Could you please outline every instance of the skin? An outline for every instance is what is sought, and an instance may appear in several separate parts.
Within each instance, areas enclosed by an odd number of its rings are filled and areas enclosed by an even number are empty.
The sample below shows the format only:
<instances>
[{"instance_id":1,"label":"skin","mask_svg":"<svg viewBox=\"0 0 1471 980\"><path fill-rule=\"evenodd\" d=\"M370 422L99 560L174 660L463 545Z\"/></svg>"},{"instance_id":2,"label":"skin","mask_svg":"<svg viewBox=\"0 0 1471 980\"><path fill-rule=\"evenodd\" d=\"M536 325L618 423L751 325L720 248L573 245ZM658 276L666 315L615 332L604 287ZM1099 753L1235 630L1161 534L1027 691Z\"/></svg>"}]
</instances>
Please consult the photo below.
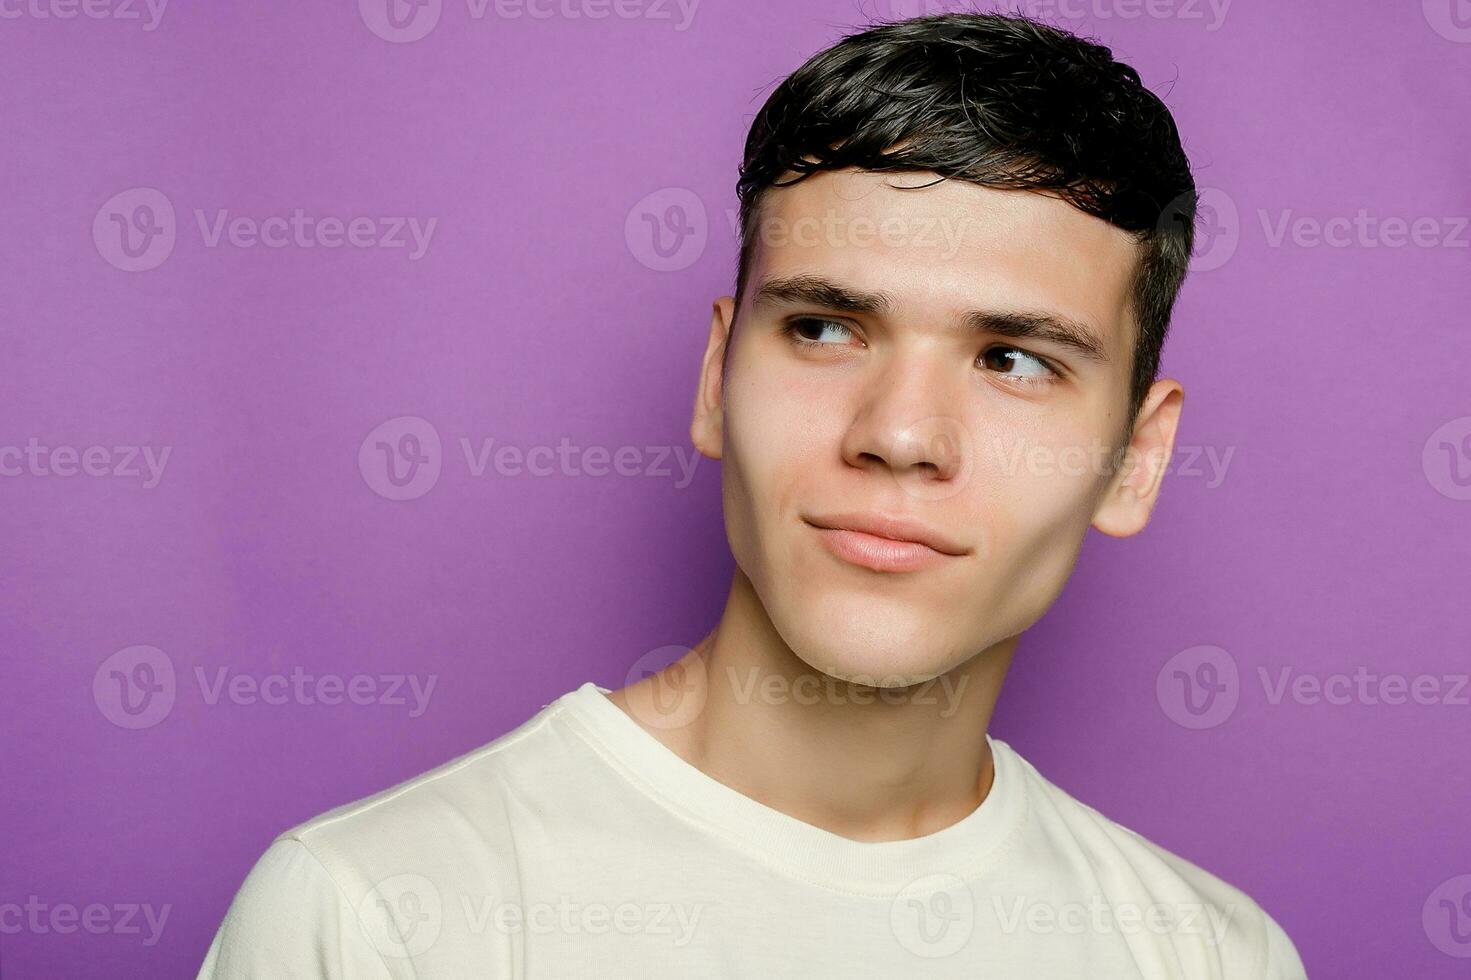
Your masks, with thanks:
<instances>
[{"instance_id":1,"label":"skin","mask_svg":"<svg viewBox=\"0 0 1471 980\"><path fill-rule=\"evenodd\" d=\"M1184 389L1172 378L1155 382L1136 416L1123 466L1109 466L1106 451L1121 449L1135 332L1129 293L1138 246L1128 234L1053 197L1027 191L997 190L926 174L828 170L766 193L762 235L738 316L732 295L715 299L690 432L698 452L721 461L725 527L737 566L720 622L691 652L666 668L608 696L663 745L709 776L796 819L856 841L899 840L934 833L973 812L990 790L994 770L984 736L1020 636L1053 604L1071 573L1089 526L1114 538L1137 534L1148 522L1174 442ZM806 518L852 510L915 516L970 550L915 572L878 572L843 561L827 550ZM959 319L968 310L1038 311L1063 316L1092 330L1106 359L1093 360L1050 340L974 332ZM855 291L888 293L886 312L855 313L812 302L758 301L761 285L797 276L820 277ZM782 328L803 317L798 336L821 346L801 347Z\"/></svg>"}]
</instances>

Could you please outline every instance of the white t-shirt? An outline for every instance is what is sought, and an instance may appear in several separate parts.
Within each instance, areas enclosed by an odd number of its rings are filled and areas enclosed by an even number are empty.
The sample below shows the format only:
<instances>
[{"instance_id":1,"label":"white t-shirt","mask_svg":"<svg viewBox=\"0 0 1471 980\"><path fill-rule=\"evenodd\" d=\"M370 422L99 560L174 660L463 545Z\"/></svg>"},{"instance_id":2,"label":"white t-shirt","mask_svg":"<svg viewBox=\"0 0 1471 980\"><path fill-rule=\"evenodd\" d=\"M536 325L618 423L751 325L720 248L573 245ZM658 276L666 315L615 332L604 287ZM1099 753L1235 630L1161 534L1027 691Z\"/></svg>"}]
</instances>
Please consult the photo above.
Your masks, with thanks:
<instances>
[{"instance_id":1,"label":"white t-shirt","mask_svg":"<svg viewBox=\"0 0 1471 980\"><path fill-rule=\"evenodd\" d=\"M727 787L666 748L589 682L546 705L524 724L484 746L388 790L320 815L278 836L246 877L207 953L199 978L489 980L504 978L911 978L1190 978L1194 980L1287 980L1306 977L1298 955L1279 925L1241 891L1120 826L1051 784L1003 741L990 738L996 775L986 800L966 817L935 833L909 840L859 843L801 821Z\"/></svg>"}]
</instances>

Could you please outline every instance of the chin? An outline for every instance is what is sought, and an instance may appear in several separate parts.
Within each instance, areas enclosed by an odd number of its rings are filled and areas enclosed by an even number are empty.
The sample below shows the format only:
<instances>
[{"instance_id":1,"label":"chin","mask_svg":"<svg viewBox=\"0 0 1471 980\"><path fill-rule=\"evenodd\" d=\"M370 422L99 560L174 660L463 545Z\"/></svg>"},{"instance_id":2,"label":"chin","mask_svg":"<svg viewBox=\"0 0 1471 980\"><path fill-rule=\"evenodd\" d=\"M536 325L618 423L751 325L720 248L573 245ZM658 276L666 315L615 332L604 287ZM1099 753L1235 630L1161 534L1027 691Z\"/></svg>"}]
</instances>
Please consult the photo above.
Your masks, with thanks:
<instances>
[{"instance_id":1,"label":"chin","mask_svg":"<svg viewBox=\"0 0 1471 980\"><path fill-rule=\"evenodd\" d=\"M945 620L938 613L895 602L892 608L883 608L870 596L841 597L828 595L797 608L772 609L774 626L797 657L814 670L836 679L880 688L900 688L928 681L954 668L969 655L964 646L952 642L935 628Z\"/></svg>"}]
</instances>

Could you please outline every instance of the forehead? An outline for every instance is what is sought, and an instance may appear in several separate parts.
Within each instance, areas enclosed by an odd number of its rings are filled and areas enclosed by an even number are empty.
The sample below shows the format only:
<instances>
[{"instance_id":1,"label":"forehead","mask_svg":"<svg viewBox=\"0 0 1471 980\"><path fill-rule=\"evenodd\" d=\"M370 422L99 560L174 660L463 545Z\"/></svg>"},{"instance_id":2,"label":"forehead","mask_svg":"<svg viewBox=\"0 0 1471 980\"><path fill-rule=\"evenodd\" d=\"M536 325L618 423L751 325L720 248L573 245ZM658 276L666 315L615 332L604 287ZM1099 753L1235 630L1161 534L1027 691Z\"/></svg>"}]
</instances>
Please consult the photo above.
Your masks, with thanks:
<instances>
[{"instance_id":1,"label":"forehead","mask_svg":"<svg viewBox=\"0 0 1471 980\"><path fill-rule=\"evenodd\" d=\"M821 275L857 289L888 292L894 299L892 314L921 323L940 323L973 309L1023 309L1047 311L1094 326L1109 349L1124 355L1133 335L1129 328L1130 294L1138 247L1130 234L1053 197L1030 191L993 189L928 173L886 173L846 170L818 172L789 185L769 188L764 195L750 282L753 292L766 279L805 274Z\"/></svg>"}]
</instances>

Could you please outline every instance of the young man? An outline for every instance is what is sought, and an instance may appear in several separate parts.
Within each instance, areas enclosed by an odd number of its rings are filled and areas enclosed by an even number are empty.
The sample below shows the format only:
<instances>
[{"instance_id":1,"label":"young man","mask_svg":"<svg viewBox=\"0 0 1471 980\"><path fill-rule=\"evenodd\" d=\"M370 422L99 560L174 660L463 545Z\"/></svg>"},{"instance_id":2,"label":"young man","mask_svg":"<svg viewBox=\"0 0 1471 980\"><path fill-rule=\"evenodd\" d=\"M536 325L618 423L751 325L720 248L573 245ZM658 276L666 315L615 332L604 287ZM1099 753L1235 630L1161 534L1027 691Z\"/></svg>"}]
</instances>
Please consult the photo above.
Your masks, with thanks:
<instances>
[{"instance_id":1,"label":"young man","mask_svg":"<svg viewBox=\"0 0 1471 980\"><path fill-rule=\"evenodd\" d=\"M1303 978L1303 966L1283 929L1244 893L1072 799L986 729L1017 641L1063 590L1088 527L1126 537L1146 526L1174 440L1183 389L1154 375L1171 310L1191 249L1196 190L1169 111L1107 49L1019 17L950 14L876 27L818 54L779 87L752 125L739 185L743 235L735 295L716 300L690 432L702 454L722 461L724 515L737 570L719 625L674 665L615 692L585 682L489 745L383 793L331 811L280 835L249 874L206 956L202 978L875 977Z\"/></svg>"}]
</instances>

